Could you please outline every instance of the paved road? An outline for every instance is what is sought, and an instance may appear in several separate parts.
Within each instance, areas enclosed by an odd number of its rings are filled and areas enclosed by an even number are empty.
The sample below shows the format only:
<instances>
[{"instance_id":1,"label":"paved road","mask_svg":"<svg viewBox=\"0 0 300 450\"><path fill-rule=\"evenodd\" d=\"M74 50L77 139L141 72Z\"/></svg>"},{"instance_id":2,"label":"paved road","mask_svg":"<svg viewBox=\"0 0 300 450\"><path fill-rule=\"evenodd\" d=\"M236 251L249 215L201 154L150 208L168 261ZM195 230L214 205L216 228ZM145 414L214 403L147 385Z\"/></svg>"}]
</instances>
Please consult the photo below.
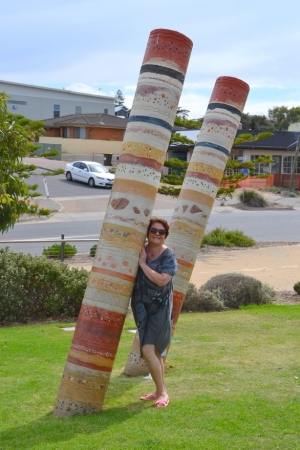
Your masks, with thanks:
<instances>
[{"instance_id":1,"label":"paved road","mask_svg":"<svg viewBox=\"0 0 300 450\"><path fill-rule=\"evenodd\" d=\"M79 196L96 196L109 195L111 190L107 188L102 187L98 187L90 188L87 184L76 181L68 182L66 179L64 174L53 176L45 176L37 174L33 174L28 180L28 184L38 184L38 191L42 197L46 196L45 186L43 180L46 179L48 190L51 198L54 199L58 198L63 197L75 198Z\"/></svg>"},{"instance_id":2,"label":"paved road","mask_svg":"<svg viewBox=\"0 0 300 450\"><path fill-rule=\"evenodd\" d=\"M300 242L300 211L241 212L229 213L231 212L220 212L216 210L211 213L207 227L207 232L219 226L230 230L240 230L257 241L271 241ZM58 221L26 222L18 224L11 230L3 235L0 240L47 239L53 238L60 239L62 233L66 239L74 239L78 238L93 239L98 239L104 216L104 212L100 213L77 213L78 217L74 221L71 214L69 221ZM44 247L50 246L46 243L34 244L23 244L8 244L13 251L21 251L25 253L41 254ZM73 243L79 252L87 252L95 242L87 242L85 243ZM172 214L167 210L160 210L158 215L163 216L170 222ZM58 218L60 213L56 213L53 219ZM6 244L0 244L1 248Z\"/></svg>"},{"instance_id":3,"label":"paved road","mask_svg":"<svg viewBox=\"0 0 300 450\"><path fill-rule=\"evenodd\" d=\"M34 239L60 239L62 233L66 239L73 238L98 239L111 191L104 188L93 188L78 182L67 182L64 175L46 177L50 198L46 198L44 189L43 176L33 175L29 182L37 182L43 195L39 200L40 204L58 212L48 219L44 220L37 220L33 219L21 222L8 232L0 236L0 241ZM209 219L206 231L210 231L217 227L221 227L231 230L240 230L257 241L271 241L300 242L300 197L293 199L272 196L270 201L275 201L285 205L292 205L296 210L272 211L261 210L256 212L240 211L232 206L238 199L228 200L225 207L220 206L220 201L216 200L215 204ZM167 218L170 222L177 199L171 199L167 197L158 195L154 208L153 214ZM12 251L21 251L25 253L41 254L44 247L50 246L46 243L9 244ZM65 163L58 161L46 162L39 158L37 165L55 168L64 167ZM87 252L94 243L95 242L74 243L79 252ZM0 248L5 247L6 243L0 243Z\"/></svg>"}]
</instances>

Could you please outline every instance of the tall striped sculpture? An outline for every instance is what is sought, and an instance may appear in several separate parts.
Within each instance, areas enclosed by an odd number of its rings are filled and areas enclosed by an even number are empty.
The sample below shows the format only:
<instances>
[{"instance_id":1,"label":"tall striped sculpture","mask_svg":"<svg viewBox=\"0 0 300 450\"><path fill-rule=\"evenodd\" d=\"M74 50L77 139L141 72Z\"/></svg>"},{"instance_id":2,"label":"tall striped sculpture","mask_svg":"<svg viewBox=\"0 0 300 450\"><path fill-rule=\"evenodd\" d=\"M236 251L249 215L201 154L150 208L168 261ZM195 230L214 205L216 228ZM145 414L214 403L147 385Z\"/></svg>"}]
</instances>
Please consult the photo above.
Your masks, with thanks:
<instances>
[{"instance_id":1,"label":"tall striped sculpture","mask_svg":"<svg viewBox=\"0 0 300 450\"><path fill-rule=\"evenodd\" d=\"M166 241L167 245L175 251L179 268L174 278L173 313L173 335L181 309L201 243L227 160L233 144L249 91L249 86L244 82L236 78L223 76L217 79L214 87L195 148L187 170L183 184L170 225L170 233ZM136 333L124 373L131 376L136 376L146 374L148 370L144 360L140 358L138 333Z\"/></svg>"},{"instance_id":2,"label":"tall striped sculpture","mask_svg":"<svg viewBox=\"0 0 300 450\"><path fill-rule=\"evenodd\" d=\"M192 48L192 41L182 34L170 30L158 29L151 32L142 65L132 108L125 134L120 158L111 195L104 220L92 268L60 386L54 411L55 417L63 417L100 411L103 407L104 400L137 272L139 253L145 241L147 228L152 212L175 117Z\"/></svg>"}]
</instances>

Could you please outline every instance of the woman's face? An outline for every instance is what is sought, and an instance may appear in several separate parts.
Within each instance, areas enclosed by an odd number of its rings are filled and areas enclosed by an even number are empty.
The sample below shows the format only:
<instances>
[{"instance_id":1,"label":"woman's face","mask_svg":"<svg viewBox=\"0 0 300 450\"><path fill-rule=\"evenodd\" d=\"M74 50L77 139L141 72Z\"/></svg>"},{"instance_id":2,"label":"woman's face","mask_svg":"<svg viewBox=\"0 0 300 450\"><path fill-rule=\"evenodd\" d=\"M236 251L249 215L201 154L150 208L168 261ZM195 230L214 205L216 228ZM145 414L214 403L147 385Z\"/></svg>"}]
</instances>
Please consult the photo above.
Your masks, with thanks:
<instances>
[{"instance_id":1,"label":"woman's face","mask_svg":"<svg viewBox=\"0 0 300 450\"><path fill-rule=\"evenodd\" d=\"M166 237L166 231L164 227L161 223L157 222L154 222L150 228L148 234L148 239L149 243L156 244L161 244L161 246L164 242Z\"/></svg>"}]
</instances>

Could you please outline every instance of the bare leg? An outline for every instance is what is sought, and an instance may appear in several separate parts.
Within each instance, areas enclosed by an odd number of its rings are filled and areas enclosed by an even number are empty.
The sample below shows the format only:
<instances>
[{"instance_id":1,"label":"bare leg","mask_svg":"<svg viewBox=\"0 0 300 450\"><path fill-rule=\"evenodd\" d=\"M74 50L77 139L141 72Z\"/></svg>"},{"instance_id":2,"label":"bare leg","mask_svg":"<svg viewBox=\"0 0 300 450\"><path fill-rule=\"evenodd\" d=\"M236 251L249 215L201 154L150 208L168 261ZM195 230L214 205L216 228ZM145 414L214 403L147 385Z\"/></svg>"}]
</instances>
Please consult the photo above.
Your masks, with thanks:
<instances>
[{"instance_id":1,"label":"bare leg","mask_svg":"<svg viewBox=\"0 0 300 450\"><path fill-rule=\"evenodd\" d=\"M168 398L167 391L166 393L164 382L164 367L163 358L155 348L155 346L151 344L147 344L142 347L142 352L145 359L147 363L149 371L156 386L156 399L164 399Z\"/></svg>"},{"instance_id":2,"label":"bare leg","mask_svg":"<svg viewBox=\"0 0 300 450\"><path fill-rule=\"evenodd\" d=\"M164 378L164 369L165 371L164 365L164 361L162 355L158 352L156 348L155 349L155 353L160 363L161 368L162 380L164 391L165 392L166 392Z\"/></svg>"}]
</instances>

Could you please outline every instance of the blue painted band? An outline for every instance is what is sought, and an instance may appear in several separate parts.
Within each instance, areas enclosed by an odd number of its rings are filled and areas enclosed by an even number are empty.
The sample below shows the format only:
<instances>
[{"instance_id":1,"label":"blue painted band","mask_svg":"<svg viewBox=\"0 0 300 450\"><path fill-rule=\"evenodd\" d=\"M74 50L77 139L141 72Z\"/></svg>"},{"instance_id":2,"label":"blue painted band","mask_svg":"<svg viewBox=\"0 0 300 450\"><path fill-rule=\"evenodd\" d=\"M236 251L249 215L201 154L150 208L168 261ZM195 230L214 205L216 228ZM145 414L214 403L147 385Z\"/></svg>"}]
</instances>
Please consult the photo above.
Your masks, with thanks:
<instances>
[{"instance_id":1,"label":"blue painted band","mask_svg":"<svg viewBox=\"0 0 300 450\"><path fill-rule=\"evenodd\" d=\"M165 75L170 77L179 81L183 84L184 82L184 75L181 73L173 69L158 65L150 64L146 64L141 67L140 74L147 72L154 73L161 75Z\"/></svg>"},{"instance_id":2,"label":"blue painted band","mask_svg":"<svg viewBox=\"0 0 300 450\"><path fill-rule=\"evenodd\" d=\"M208 104L208 110L212 110L217 108L221 109L225 109L225 110L237 115L238 115L240 118L242 113L236 108L230 105L222 103L215 102Z\"/></svg>"},{"instance_id":3,"label":"blue painted band","mask_svg":"<svg viewBox=\"0 0 300 450\"><path fill-rule=\"evenodd\" d=\"M153 117L137 115L134 115L129 117L128 122L142 122L156 125L164 128L170 131L171 132L172 130L172 126L167 122L161 119L160 119Z\"/></svg>"},{"instance_id":4,"label":"blue painted band","mask_svg":"<svg viewBox=\"0 0 300 450\"><path fill-rule=\"evenodd\" d=\"M195 144L195 146L199 146L211 148L220 152L228 156L230 152L225 148L216 144L209 142L204 141L202 142L200 141Z\"/></svg>"}]
</instances>

